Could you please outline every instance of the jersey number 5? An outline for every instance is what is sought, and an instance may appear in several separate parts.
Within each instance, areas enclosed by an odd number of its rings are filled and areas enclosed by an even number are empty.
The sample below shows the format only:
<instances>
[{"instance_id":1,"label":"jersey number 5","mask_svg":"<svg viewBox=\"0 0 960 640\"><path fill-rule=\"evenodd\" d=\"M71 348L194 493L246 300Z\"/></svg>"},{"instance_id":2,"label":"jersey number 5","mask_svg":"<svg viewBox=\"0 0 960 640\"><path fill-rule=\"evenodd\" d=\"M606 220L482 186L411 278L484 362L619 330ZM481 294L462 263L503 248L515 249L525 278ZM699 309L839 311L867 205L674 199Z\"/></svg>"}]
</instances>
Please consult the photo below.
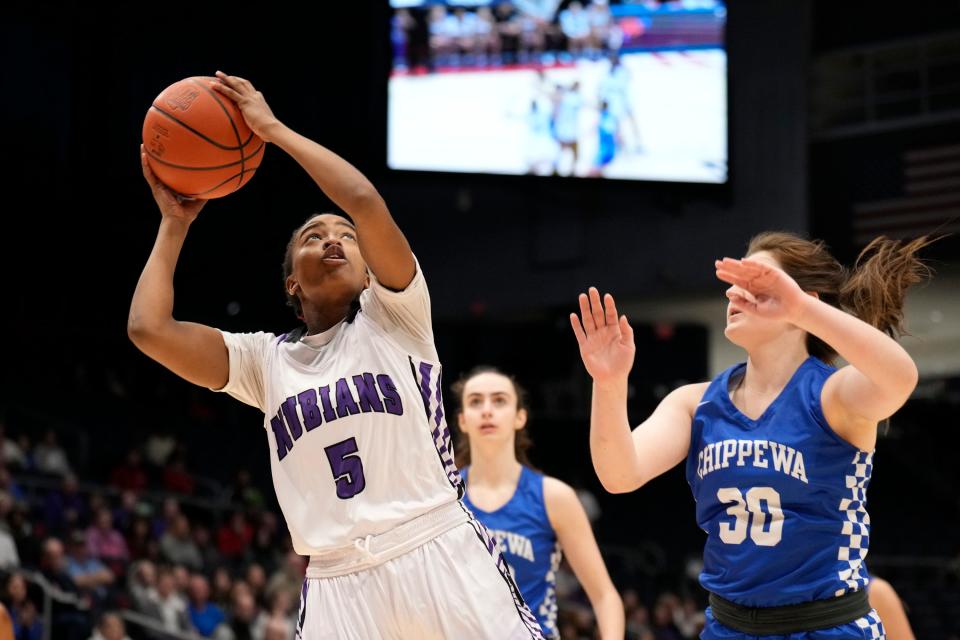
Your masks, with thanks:
<instances>
[{"instance_id":1,"label":"jersey number 5","mask_svg":"<svg viewBox=\"0 0 960 640\"><path fill-rule=\"evenodd\" d=\"M329 446L324 449L336 483L337 496L341 499L349 499L363 491L365 487L365 481L362 462L358 454L358 448L354 437Z\"/></svg>"},{"instance_id":2,"label":"jersey number 5","mask_svg":"<svg viewBox=\"0 0 960 640\"><path fill-rule=\"evenodd\" d=\"M748 526L751 539L759 546L775 546L781 541L784 517L781 507L780 495L772 487L755 487L746 492L745 499L738 488L722 488L717 491L717 499L724 504L732 504L725 512L735 518L734 523L721 522L719 537L725 544L741 544L746 539ZM761 502L766 502L766 512L761 507Z\"/></svg>"}]
</instances>

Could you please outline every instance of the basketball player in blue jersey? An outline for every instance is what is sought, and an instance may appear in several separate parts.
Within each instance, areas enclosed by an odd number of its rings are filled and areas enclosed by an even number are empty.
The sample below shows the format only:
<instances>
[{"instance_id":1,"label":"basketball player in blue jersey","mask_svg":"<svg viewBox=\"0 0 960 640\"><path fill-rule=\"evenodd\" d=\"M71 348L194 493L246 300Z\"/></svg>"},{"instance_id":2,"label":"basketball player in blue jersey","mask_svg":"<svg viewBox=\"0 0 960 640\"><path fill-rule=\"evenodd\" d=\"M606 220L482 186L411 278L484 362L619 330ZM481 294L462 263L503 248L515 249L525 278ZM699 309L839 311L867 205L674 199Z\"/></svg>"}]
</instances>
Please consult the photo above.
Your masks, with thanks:
<instances>
[{"instance_id":1,"label":"basketball player in blue jersey","mask_svg":"<svg viewBox=\"0 0 960 640\"><path fill-rule=\"evenodd\" d=\"M917 368L908 354L891 336L901 333L905 290L928 274L914 254L928 242L923 238L903 245L880 237L866 248L849 274L822 245L785 233L764 233L752 239L745 260L725 258L716 262L716 277L729 284L726 337L747 351L747 361L723 372L711 382L680 387L665 397L651 416L631 433L626 412L627 379L635 354L632 330L608 293L603 302L595 288L580 296L580 317L570 317L584 363L594 382L591 423L591 452L596 472L607 490L616 493L632 491L686 459L686 475L696 500L696 520L707 535L701 584L711 593L703 639L758 638L800 640L885 637L881 621L868 602L865 560L871 525L865 508L878 424L904 404L917 383ZM836 370L830 363L838 354L849 364Z\"/></svg>"},{"instance_id":2,"label":"basketball player in blue jersey","mask_svg":"<svg viewBox=\"0 0 960 640\"><path fill-rule=\"evenodd\" d=\"M287 334L227 332L173 318L174 268L188 231L204 204L203 200L183 201L157 181L142 153L143 170L162 215L156 242L133 296L127 330L136 347L178 375L197 385L224 392L262 410L275 490L297 553L311 557L302 590L297 638L367 640L473 638L493 640L543 638L535 618L524 603L495 542L460 501L464 487L455 467L442 405L441 370L433 340L428 290L412 251L377 191L361 173L334 153L289 129L275 117L263 97L247 80L217 72L216 91L237 103L252 131L296 160L331 200L350 216L322 214L312 216L290 237L284 261L284 290L303 326Z\"/></svg>"},{"instance_id":3,"label":"basketball player in blue jersey","mask_svg":"<svg viewBox=\"0 0 960 640\"><path fill-rule=\"evenodd\" d=\"M526 391L512 378L492 367L477 367L452 386L459 404L458 425L463 436L457 443L456 462L466 486L465 503L497 540L525 600L549 638L559 638L557 623L556 573L564 553L594 607L601 639L623 640L625 621L622 601L608 574L585 512L574 490L558 479L545 476L531 468L526 451L532 444L525 429L528 417Z\"/></svg>"}]
</instances>

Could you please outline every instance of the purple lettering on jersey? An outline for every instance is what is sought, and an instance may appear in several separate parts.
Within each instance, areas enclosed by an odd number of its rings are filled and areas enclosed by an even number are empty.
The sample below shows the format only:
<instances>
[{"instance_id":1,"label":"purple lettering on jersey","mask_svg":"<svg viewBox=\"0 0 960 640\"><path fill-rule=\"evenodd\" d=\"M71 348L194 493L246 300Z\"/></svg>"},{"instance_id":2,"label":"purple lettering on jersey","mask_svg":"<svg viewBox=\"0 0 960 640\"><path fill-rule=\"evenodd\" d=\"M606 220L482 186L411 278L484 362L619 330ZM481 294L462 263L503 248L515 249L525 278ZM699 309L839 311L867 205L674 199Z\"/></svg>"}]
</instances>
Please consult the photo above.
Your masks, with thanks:
<instances>
[{"instance_id":1,"label":"purple lettering on jersey","mask_svg":"<svg viewBox=\"0 0 960 640\"><path fill-rule=\"evenodd\" d=\"M310 431L319 426L322 422L320 411L317 402L317 395L315 389L309 389L300 393L297 397L306 430Z\"/></svg>"},{"instance_id":2,"label":"purple lettering on jersey","mask_svg":"<svg viewBox=\"0 0 960 640\"><path fill-rule=\"evenodd\" d=\"M322 408L323 406L323 414L324 420L328 423L337 419L337 416L332 406L330 398L330 391L329 386L324 386L319 388L319 392Z\"/></svg>"},{"instance_id":3,"label":"purple lettering on jersey","mask_svg":"<svg viewBox=\"0 0 960 640\"><path fill-rule=\"evenodd\" d=\"M303 428L296 409L296 397L291 396L284 401L280 408L283 415L286 419L290 432L295 440L299 438L303 432Z\"/></svg>"},{"instance_id":4,"label":"purple lettering on jersey","mask_svg":"<svg viewBox=\"0 0 960 640\"><path fill-rule=\"evenodd\" d=\"M352 378L358 392L359 404L361 411L367 412L373 411L383 413L384 409L375 385L374 376L370 373L365 373L361 375L354 375Z\"/></svg>"},{"instance_id":5,"label":"purple lettering on jersey","mask_svg":"<svg viewBox=\"0 0 960 640\"><path fill-rule=\"evenodd\" d=\"M287 452L293 448L293 443L286 429L284 422L279 413L271 419L270 423L276 439L278 459L282 460L286 456Z\"/></svg>"},{"instance_id":6,"label":"purple lettering on jersey","mask_svg":"<svg viewBox=\"0 0 960 640\"><path fill-rule=\"evenodd\" d=\"M380 374L376 376L377 384L383 397L383 402L386 412L395 415L403 415L403 407L400 395L395 384L388 374Z\"/></svg>"},{"instance_id":7,"label":"purple lettering on jersey","mask_svg":"<svg viewBox=\"0 0 960 640\"><path fill-rule=\"evenodd\" d=\"M341 377L336 384L337 415L342 418L348 415L354 415L361 412L357 405L346 379Z\"/></svg>"}]
</instances>

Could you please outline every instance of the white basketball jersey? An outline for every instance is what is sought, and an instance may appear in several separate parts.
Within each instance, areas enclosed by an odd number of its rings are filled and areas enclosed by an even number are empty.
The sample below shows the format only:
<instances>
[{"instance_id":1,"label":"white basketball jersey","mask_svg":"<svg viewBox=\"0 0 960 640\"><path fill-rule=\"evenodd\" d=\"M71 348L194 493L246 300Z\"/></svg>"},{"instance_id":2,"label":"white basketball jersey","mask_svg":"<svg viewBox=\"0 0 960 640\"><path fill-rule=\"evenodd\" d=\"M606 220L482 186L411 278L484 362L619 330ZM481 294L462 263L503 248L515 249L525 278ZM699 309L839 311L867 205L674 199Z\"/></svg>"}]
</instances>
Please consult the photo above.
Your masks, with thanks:
<instances>
[{"instance_id":1,"label":"white basketball jersey","mask_svg":"<svg viewBox=\"0 0 960 640\"><path fill-rule=\"evenodd\" d=\"M377 535L460 497L462 484L453 461L453 449L442 406L441 368L433 341L428 290L418 264L416 277L403 292L391 292L371 277L371 286L360 295L360 312L325 332L288 343L285 336L264 333L242 334L222 332L230 355L229 381L221 391L262 410L270 452L274 486L297 553L311 556L371 534Z\"/></svg>"}]
</instances>

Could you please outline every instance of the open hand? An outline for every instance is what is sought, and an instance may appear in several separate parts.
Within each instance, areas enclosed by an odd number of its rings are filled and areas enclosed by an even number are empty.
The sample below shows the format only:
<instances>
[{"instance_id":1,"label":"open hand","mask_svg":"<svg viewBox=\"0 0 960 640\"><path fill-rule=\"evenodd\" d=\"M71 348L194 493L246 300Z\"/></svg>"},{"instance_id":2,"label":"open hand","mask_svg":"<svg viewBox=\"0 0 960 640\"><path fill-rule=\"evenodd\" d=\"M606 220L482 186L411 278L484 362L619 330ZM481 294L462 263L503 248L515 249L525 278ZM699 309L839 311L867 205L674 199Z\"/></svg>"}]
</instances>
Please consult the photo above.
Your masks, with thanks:
<instances>
[{"instance_id":1,"label":"open hand","mask_svg":"<svg viewBox=\"0 0 960 640\"><path fill-rule=\"evenodd\" d=\"M610 294L605 294L603 303L596 288L591 287L588 294L579 294L580 318L575 312L570 315L571 324L579 346L581 356L588 372L596 382L605 382L627 377L633 365L635 353L633 331L625 316L618 316L614 300Z\"/></svg>"}]
</instances>

